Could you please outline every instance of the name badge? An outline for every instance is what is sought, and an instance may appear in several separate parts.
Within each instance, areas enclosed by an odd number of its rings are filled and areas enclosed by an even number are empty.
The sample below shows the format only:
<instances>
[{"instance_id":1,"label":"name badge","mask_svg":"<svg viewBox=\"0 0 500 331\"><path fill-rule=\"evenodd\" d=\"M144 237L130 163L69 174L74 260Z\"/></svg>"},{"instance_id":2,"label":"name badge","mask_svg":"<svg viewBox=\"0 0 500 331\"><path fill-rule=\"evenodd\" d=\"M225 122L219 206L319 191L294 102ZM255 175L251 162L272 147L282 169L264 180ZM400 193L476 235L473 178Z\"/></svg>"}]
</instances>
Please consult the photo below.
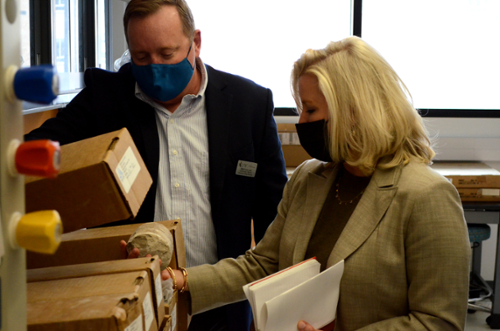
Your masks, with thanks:
<instances>
[{"instance_id":1,"label":"name badge","mask_svg":"<svg viewBox=\"0 0 500 331\"><path fill-rule=\"evenodd\" d=\"M248 177L255 177L256 173L257 165L259 164L252 162L239 160L237 166L236 171L236 175L238 175Z\"/></svg>"}]
</instances>

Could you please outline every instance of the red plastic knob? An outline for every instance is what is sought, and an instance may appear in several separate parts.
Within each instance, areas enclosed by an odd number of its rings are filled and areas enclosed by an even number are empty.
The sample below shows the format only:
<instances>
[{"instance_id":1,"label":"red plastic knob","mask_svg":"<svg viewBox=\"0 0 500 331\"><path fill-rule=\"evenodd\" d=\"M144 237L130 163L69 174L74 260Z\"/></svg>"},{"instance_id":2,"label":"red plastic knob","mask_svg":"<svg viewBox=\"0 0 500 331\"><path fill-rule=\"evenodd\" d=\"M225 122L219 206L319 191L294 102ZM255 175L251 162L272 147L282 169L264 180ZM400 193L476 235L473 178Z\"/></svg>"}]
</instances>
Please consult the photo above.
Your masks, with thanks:
<instances>
[{"instance_id":1,"label":"red plastic knob","mask_svg":"<svg viewBox=\"0 0 500 331\"><path fill-rule=\"evenodd\" d=\"M57 177L60 167L60 146L58 142L47 140L35 140L22 143L18 146L15 155L15 166L18 173L26 175L52 178Z\"/></svg>"}]
</instances>

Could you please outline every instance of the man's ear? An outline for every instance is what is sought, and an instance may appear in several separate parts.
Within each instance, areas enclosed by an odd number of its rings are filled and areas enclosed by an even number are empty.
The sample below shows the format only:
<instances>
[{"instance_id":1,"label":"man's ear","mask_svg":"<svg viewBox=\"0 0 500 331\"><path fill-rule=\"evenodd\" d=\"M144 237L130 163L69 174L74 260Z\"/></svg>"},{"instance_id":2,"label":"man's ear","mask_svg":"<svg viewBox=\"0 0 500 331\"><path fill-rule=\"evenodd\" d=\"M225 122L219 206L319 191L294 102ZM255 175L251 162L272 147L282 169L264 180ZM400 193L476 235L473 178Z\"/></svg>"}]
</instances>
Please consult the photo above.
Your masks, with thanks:
<instances>
[{"instance_id":1,"label":"man's ear","mask_svg":"<svg viewBox=\"0 0 500 331\"><path fill-rule=\"evenodd\" d=\"M194 37L193 41L194 43L195 57L198 58L200 54L201 48L201 31L197 29L197 30L194 31Z\"/></svg>"}]
</instances>

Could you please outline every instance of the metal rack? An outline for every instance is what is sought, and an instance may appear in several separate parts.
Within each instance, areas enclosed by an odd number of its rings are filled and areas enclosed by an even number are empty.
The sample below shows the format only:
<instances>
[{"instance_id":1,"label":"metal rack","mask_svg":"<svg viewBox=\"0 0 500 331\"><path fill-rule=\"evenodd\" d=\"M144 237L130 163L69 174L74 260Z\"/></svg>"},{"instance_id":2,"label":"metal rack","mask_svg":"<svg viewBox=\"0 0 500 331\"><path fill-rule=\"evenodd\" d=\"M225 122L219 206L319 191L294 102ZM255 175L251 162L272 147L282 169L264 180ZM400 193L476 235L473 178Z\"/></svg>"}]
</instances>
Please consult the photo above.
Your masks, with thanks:
<instances>
[{"instance_id":1,"label":"metal rack","mask_svg":"<svg viewBox=\"0 0 500 331\"><path fill-rule=\"evenodd\" d=\"M7 69L12 65L20 66L20 24L17 0L0 0L0 7L0 121L0 199L2 236L3 256L1 257L0 272L1 291L0 304L1 309L0 330L14 331L27 329L25 262L25 249L13 249L9 243L9 222L13 214L17 212L24 215L24 182L21 176L10 176L8 169L8 151L10 143L14 138L22 141L23 122L22 117L22 105L20 101L8 102L6 81Z\"/></svg>"},{"instance_id":2,"label":"metal rack","mask_svg":"<svg viewBox=\"0 0 500 331\"><path fill-rule=\"evenodd\" d=\"M62 224L57 211L42 211L25 215L25 206L24 175L34 175L46 177L53 177L57 175L59 166L59 144L48 141L39 141L23 143L23 121L21 100L48 103L56 98L58 91L58 78L52 66L43 66L19 69L21 56L20 29L20 16L18 0L0 0L0 211L0 330L18 331L27 329L26 257L25 249L52 254L59 247Z\"/></svg>"}]
</instances>

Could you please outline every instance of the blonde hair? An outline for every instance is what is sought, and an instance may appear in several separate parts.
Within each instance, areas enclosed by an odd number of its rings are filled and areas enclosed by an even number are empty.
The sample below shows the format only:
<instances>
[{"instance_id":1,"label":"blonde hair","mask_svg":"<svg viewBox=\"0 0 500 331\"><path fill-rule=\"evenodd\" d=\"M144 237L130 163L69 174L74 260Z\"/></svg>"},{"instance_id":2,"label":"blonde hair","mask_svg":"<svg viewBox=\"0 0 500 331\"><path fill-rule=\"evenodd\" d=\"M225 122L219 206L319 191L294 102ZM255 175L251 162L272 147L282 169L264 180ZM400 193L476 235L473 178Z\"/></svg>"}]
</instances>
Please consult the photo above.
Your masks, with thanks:
<instances>
[{"instance_id":1,"label":"blonde hair","mask_svg":"<svg viewBox=\"0 0 500 331\"><path fill-rule=\"evenodd\" d=\"M300 77L305 74L312 74L317 78L320 89L327 101L329 117L328 125L330 141L330 156L334 162L346 162L361 169L365 174L370 174L377 168L390 168L407 163L412 159L429 165L435 154L422 120L416 109L412 106L411 96L406 87L394 70L378 52L358 37L349 37L340 41L329 43L326 48L318 50L308 50L295 62L291 77L292 93L299 111L303 111L298 86Z\"/></svg>"},{"instance_id":2,"label":"blonde hair","mask_svg":"<svg viewBox=\"0 0 500 331\"><path fill-rule=\"evenodd\" d=\"M134 17L145 17L155 13L163 6L169 5L176 7L182 23L183 29L183 33L192 41L194 37L195 25L192 13L187 3L183 0L131 0L126 7L123 19L125 34L128 43L128 37L127 30L130 19Z\"/></svg>"}]
</instances>

